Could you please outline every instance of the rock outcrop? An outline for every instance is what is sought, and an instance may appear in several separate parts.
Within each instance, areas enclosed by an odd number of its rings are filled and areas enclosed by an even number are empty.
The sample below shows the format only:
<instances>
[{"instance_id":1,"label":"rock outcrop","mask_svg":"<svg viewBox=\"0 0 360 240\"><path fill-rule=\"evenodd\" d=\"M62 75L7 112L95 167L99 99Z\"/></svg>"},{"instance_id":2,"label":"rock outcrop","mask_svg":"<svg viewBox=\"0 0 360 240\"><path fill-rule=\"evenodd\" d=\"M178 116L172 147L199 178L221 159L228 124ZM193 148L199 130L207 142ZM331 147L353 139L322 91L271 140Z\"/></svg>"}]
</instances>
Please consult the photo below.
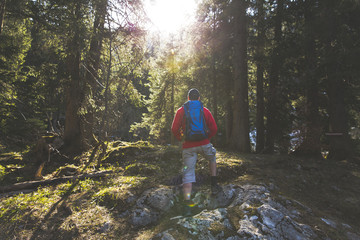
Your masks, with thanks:
<instances>
[{"instance_id":1,"label":"rock outcrop","mask_svg":"<svg viewBox=\"0 0 360 240\"><path fill-rule=\"evenodd\" d=\"M259 185L245 185L241 186L231 184L223 186L223 191L215 196L212 196L208 190L200 191L196 193L193 199L196 204L197 214L191 217L174 216L169 218L171 212L173 207L180 204L178 199L179 189L175 190L167 187L154 188L146 191L137 199L132 209L126 213L130 223L135 227L142 227L162 221L173 221L172 227L156 235L153 239L159 239L166 240L177 239L179 232L186 233L189 239L224 239L228 240L245 239L302 239L319 239L319 237L312 227L302 222L304 215L313 215L312 210L301 203L279 196L274 199L268 187ZM353 233L349 232L349 239L356 239L357 235Z\"/></svg>"},{"instance_id":2,"label":"rock outcrop","mask_svg":"<svg viewBox=\"0 0 360 240\"><path fill-rule=\"evenodd\" d=\"M176 196L172 189L163 187L164 188L153 188L148 190L144 192L136 202L136 203L132 210L129 214L130 216L129 220L132 225L136 227L140 227L148 225L157 222L162 214L169 211L173 207Z\"/></svg>"}]
</instances>

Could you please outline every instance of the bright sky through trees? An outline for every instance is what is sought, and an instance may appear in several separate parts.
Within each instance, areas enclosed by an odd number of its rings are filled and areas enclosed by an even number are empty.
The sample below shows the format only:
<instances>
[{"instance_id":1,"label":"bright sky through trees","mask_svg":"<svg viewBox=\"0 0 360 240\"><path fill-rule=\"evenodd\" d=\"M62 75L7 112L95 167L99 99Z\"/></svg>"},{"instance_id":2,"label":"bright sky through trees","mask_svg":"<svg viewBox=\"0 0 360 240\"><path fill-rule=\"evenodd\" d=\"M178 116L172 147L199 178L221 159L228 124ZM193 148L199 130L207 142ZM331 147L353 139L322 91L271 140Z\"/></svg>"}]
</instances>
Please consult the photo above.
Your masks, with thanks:
<instances>
[{"instance_id":1,"label":"bright sky through trees","mask_svg":"<svg viewBox=\"0 0 360 240\"><path fill-rule=\"evenodd\" d=\"M193 21L196 9L196 0L145 0L145 10L151 22L147 27L150 31L155 32L159 31L163 34L175 33L183 27L187 25Z\"/></svg>"}]
</instances>

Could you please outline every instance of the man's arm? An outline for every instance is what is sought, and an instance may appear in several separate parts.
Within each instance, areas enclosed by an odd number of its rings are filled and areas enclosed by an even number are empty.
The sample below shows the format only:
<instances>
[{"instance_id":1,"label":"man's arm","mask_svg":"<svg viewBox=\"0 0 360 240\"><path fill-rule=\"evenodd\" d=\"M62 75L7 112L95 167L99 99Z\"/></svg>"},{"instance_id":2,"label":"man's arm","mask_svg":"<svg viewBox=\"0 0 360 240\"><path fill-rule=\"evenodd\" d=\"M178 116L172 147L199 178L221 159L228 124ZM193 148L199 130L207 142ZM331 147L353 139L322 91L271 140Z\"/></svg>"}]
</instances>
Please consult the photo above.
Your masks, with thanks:
<instances>
[{"instance_id":1,"label":"man's arm","mask_svg":"<svg viewBox=\"0 0 360 240\"><path fill-rule=\"evenodd\" d=\"M184 111L182 107L177 110L177 111L174 118L171 129L173 134L177 140L181 141L182 121L183 123Z\"/></svg>"},{"instance_id":2,"label":"man's arm","mask_svg":"<svg viewBox=\"0 0 360 240\"><path fill-rule=\"evenodd\" d=\"M217 126L215 121L211 113L208 109L204 107L204 115L207 126L209 131L208 136L209 139L215 135L217 131Z\"/></svg>"}]
</instances>

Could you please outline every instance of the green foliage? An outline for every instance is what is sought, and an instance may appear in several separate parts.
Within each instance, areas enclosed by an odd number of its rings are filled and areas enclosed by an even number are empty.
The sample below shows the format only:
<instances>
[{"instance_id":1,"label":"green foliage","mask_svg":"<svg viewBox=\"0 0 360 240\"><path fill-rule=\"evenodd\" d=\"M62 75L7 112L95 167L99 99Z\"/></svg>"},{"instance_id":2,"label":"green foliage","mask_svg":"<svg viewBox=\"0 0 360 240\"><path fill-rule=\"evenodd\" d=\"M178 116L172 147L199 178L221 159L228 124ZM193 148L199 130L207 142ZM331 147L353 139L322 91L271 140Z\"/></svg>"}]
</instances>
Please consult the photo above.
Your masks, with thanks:
<instances>
[{"instance_id":1,"label":"green foliage","mask_svg":"<svg viewBox=\"0 0 360 240\"><path fill-rule=\"evenodd\" d=\"M154 54L149 60L150 69L148 86L150 91L150 95L145 101L147 110L143 115L141 122L135 122L131 127L131 131L135 136L139 136L143 139L149 139L164 143L169 143L171 138L170 130L173 116L178 108L185 102L189 84L192 78L191 73L191 56L187 54L189 50L183 40L175 38L161 44L152 46Z\"/></svg>"},{"instance_id":2,"label":"green foliage","mask_svg":"<svg viewBox=\"0 0 360 240\"><path fill-rule=\"evenodd\" d=\"M101 4L107 6L107 1L90 2L85 0L65 2L43 1L28 2L18 1L9 1L7 5L3 31L0 37L0 105L0 131L1 137L17 135L28 138L44 133L45 127L52 119L53 129L59 131L61 126L57 126L57 121L62 120L65 114L65 90L69 83L69 58L79 50L80 56L80 85L81 89L90 87L92 90L84 92L84 97L79 97L81 107L78 112L85 119L89 113L95 113L95 122L99 123L103 121L107 122L105 131L102 124L92 126L96 132L107 131L109 135L115 135L130 139L128 134L130 124L139 119L143 111L143 100L148 94L145 84L147 74L143 67L145 61L141 31L128 31L127 21L134 20L133 17L124 20L123 30L114 32L93 28ZM90 41L96 30L104 40L104 44L97 47L101 50L99 75L96 80L99 85L95 87L89 80L84 78L91 67L87 65L90 60ZM124 2L111 9L113 11L121 11L127 8L140 13L138 1L132 1L131 6ZM108 96L96 87L107 85L109 92ZM111 48L113 57L110 68L107 67L109 59L109 48ZM113 45L109 47L109 40L112 34ZM103 112L107 104L107 113ZM22 8L15 7L18 3Z\"/></svg>"},{"instance_id":3,"label":"green foliage","mask_svg":"<svg viewBox=\"0 0 360 240\"><path fill-rule=\"evenodd\" d=\"M0 136L4 136L8 134L11 134L9 125L14 121L22 119L23 115L21 107L21 101L19 97L15 83L24 81L24 75L22 74L21 67L25 60L26 53L30 46L30 41L31 39L27 27L29 26L28 21L13 19L11 21L7 21L4 27L3 32L0 36L0 114Z\"/></svg>"},{"instance_id":4,"label":"green foliage","mask_svg":"<svg viewBox=\"0 0 360 240\"><path fill-rule=\"evenodd\" d=\"M225 137L232 132L230 120L234 110L234 73L233 58L239 54L234 52L234 18L238 13L234 11L233 2L208 0L199 3L197 22L190 28L168 39L162 39L151 36L146 37L137 24L142 14L139 1L124 1L107 9L103 16L100 8L108 5L108 1L28 1L8 1L0 41L0 135L2 144L11 144L35 138L50 128L49 119L52 123L54 130L61 132L67 106L65 91L70 82L70 70L73 66L70 61L78 53L79 66L75 66L79 77L78 99L73 99L78 107L74 113L80 115L82 123L89 123L92 131L98 137L108 136L129 140L155 140L161 143L169 143L171 139L170 128L175 111L186 101L186 93L193 86L201 91L201 99L215 116L221 136L217 144L226 143ZM357 59L360 49L356 42L360 35L358 10L360 5L353 1L332 1L329 8L323 3L311 5L300 1L284 1L285 6L281 15L281 40L275 39L275 20L278 16L277 2L264 0L264 18L260 19L258 10L260 1L248 1L247 21L249 29L247 57L249 86L250 128L255 134L257 61L260 57L264 70L264 104L269 104L269 83L272 65L275 61L273 54L278 50L277 58L281 60L277 81L276 120L277 120L275 145L286 152L289 145L289 133L300 132L300 139L304 138L309 124L306 113L309 103L307 95L312 83L308 80L309 76L318 88L318 114L323 127L321 139L326 139L324 132L328 131L333 112L330 90L334 83L330 79L337 79L343 95L344 113L348 119L344 124L346 129L359 128L359 63ZM264 49L259 57L256 51L259 41L259 21L264 25ZM306 49L313 40L314 46L313 55L314 59L313 68L309 67ZM115 12L131 12L118 23L108 22ZM105 21L103 27L94 26L100 18ZM93 65L93 55L96 51L99 65ZM307 14L313 16L307 23ZM93 66L96 72L89 74ZM96 74L93 80L91 74ZM57 126L58 120L62 126Z\"/></svg>"}]
</instances>

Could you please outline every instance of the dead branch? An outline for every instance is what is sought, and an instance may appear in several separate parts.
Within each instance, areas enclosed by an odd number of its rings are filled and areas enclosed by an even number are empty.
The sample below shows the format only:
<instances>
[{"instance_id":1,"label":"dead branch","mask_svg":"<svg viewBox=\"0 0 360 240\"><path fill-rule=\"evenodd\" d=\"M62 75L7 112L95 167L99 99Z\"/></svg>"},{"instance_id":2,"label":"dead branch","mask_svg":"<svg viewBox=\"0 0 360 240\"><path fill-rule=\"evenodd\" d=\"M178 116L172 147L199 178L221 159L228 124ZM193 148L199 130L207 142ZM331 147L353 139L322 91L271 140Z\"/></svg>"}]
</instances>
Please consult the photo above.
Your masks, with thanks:
<instances>
[{"instance_id":1,"label":"dead branch","mask_svg":"<svg viewBox=\"0 0 360 240\"><path fill-rule=\"evenodd\" d=\"M113 173L113 171L101 171L93 173L79 175L75 176L67 176L59 178L55 178L46 180L38 181L31 181L13 184L13 185L4 186L0 187L0 192L4 193L6 192L15 191L19 191L27 189L35 189L40 186L53 185L54 185L69 181L80 180L87 178L94 178L103 177L109 174Z\"/></svg>"}]
</instances>

